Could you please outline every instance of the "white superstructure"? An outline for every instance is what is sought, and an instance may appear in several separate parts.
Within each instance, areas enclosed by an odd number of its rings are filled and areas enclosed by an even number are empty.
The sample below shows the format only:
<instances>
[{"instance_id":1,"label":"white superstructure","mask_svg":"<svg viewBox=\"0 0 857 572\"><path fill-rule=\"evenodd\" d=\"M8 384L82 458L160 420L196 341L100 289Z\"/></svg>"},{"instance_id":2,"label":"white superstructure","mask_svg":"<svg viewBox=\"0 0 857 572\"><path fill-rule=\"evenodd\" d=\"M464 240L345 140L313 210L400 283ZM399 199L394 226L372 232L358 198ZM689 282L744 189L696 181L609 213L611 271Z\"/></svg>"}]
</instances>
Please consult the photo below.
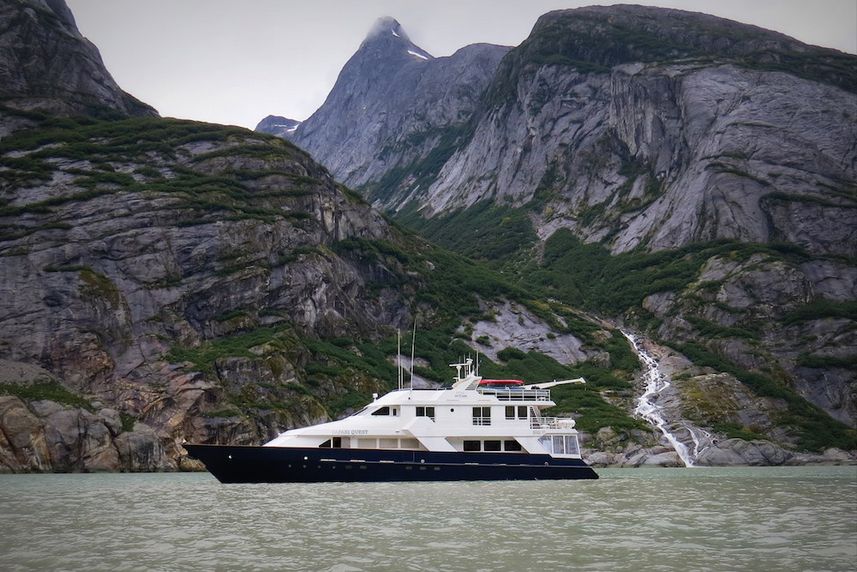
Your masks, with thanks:
<instances>
[{"instance_id":1,"label":"white superstructure","mask_svg":"<svg viewBox=\"0 0 857 572\"><path fill-rule=\"evenodd\" d=\"M539 385L523 385L517 380L483 380L470 358L451 366L457 370L451 388L433 390L401 388L376 399L360 411L342 420L287 431L264 445L268 447L309 447L355 449L407 450L441 452L514 452L524 454L546 454L562 458L581 458L574 419L542 416L542 411L555 405L548 390ZM551 386L566 383L583 383L582 379L550 382Z\"/></svg>"}]
</instances>

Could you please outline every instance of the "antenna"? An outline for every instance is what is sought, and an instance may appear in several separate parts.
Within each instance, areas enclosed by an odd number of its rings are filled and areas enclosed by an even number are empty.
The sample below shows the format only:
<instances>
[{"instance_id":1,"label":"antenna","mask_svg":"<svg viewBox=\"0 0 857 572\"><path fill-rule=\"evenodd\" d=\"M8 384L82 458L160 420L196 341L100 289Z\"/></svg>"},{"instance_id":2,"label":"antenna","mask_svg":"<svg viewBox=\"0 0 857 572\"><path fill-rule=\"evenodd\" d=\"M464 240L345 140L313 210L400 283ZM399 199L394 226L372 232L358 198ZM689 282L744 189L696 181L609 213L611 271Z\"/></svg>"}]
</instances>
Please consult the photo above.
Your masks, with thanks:
<instances>
[{"instance_id":1,"label":"antenna","mask_svg":"<svg viewBox=\"0 0 857 572\"><path fill-rule=\"evenodd\" d=\"M397 361L396 359L397 367L397 388L401 391L403 383L403 378L401 364L401 333L400 329L397 329Z\"/></svg>"},{"instance_id":2,"label":"antenna","mask_svg":"<svg viewBox=\"0 0 857 572\"><path fill-rule=\"evenodd\" d=\"M416 325L417 325L415 316L414 321L412 340L412 346L410 368L410 389L413 390L413 376L415 353L415 345Z\"/></svg>"}]
</instances>

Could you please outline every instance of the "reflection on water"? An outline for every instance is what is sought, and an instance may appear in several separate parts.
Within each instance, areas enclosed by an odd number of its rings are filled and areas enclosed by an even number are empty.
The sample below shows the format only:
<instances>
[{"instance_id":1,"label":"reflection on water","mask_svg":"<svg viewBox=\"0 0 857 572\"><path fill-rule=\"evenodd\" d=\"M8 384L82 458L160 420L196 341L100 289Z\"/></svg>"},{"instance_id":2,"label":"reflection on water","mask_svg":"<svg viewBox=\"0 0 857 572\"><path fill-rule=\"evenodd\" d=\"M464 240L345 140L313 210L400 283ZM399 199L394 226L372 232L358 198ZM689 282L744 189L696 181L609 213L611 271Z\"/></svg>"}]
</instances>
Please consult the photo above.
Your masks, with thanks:
<instances>
[{"instance_id":1,"label":"reflection on water","mask_svg":"<svg viewBox=\"0 0 857 572\"><path fill-rule=\"evenodd\" d=\"M245 569L350 571L355 570L746 570L854 570L857 559L857 467L598 470L602 480L525 482L221 485L208 474L89 475L0 475L0 567L4 570L51 569L102 570L222 570Z\"/></svg>"}]
</instances>

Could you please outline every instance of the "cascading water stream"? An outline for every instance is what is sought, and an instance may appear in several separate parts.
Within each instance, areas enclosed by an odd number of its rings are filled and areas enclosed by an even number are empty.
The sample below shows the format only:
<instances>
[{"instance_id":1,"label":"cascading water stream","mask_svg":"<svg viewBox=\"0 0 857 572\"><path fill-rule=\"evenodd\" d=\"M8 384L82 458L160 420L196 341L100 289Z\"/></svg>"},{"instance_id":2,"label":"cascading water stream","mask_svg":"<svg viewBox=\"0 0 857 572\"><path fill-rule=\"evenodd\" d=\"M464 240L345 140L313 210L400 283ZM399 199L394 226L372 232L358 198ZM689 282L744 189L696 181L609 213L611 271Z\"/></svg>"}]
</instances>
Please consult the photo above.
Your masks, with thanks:
<instances>
[{"instance_id":1,"label":"cascading water stream","mask_svg":"<svg viewBox=\"0 0 857 572\"><path fill-rule=\"evenodd\" d=\"M673 447L686 467L694 467L694 461L700 452L701 440L697 432L702 433L706 438L711 436L706 432L698 428L686 426L694 443L694 450L692 451L669 430L667 420L663 417L662 407L657 404L657 399L671 384L668 376L660 370L656 359L644 349L636 336L622 330L623 335L627 338L645 367L644 380L646 384L645 390L637 402L636 413L645 419L660 431Z\"/></svg>"}]
</instances>

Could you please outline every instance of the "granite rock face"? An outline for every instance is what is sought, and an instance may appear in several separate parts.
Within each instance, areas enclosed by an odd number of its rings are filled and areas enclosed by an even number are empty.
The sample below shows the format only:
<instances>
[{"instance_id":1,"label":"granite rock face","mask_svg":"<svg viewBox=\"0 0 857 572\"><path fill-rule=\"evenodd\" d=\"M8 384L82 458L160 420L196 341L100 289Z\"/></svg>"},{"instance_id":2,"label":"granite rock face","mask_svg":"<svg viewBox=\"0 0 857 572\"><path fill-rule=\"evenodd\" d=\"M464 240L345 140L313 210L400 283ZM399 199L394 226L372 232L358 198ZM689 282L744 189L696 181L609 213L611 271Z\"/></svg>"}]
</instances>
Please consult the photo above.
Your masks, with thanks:
<instances>
[{"instance_id":1,"label":"granite rock face","mask_svg":"<svg viewBox=\"0 0 857 572\"><path fill-rule=\"evenodd\" d=\"M6 470L175 470L182 462L181 439L203 442L258 443L286 428L327 419L331 413L306 391L304 366L311 357L301 338L349 336L371 339L410 320L409 290L396 276L405 272L383 256L369 259L339 245L397 238L384 219L364 202L338 184L307 155L285 141L236 128L153 118L118 121L86 121L52 132L53 144L46 150L24 130L4 140L5 179L0 184L0 281L8 295L0 297L0 358L13 362L7 377L16 387L42 374L25 364L38 364L50 373L50 388L4 391L3 433L8 443ZM245 345L201 364L199 351L216 351L224 337ZM317 388L317 394L336 396L347 386ZM116 411L132 424L117 431ZM39 394L59 390L70 402ZM106 407L79 405L69 394ZM83 139L88 152L84 159L77 150ZM370 383L359 377L344 383Z\"/></svg>"},{"instance_id":2,"label":"granite rock face","mask_svg":"<svg viewBox=\"0 0 857 572\"><path fill-rule=\"evenodd\" d=\"M0 105L17 110L43 112L53 115L138 116L156 116L155 110L120 89L104 66L97 48L79 33L72 14L63 0L3 0L0 4L0 21L4 22L0 35ZM3 115L0 138L22 119Z\"/></svg>"},{"instance_id":3,"label":"granite rock face","mask_svg":"<svg viewBox=\"0 0 857 572\"><path fill-rule=\"evenodd\" d=\"M487 202L525 210L542 242L564 228L587 243L598 243L614 254L656 252L727 241L737 245L774 245L778 248L739 263L712 255L689 287L653 294L631 313L649 313L661 322L654 334L675 344L698 343L744 370L773 372L790 388L846 425L857 424L857 342L854 338L857 264L857 56L804 44L781 34L703 14L640 6L610 6L558 11L541 16L527 40L504 55L487 82L472 82L483 91L466 106L453 107L435 94L411 92L411 98L433 96L436 117L454 108L461 111L444 138L413 137L415 117L404 94L388 99L365 87L399 68L379 57L368 70L361 47L316 116L337 125L336 139L307 127L296 140L380 206L403 213L403 220L440 218ZM355 141L344 154L332 141ZM359 107L346 98L351 92L361 95ZM364 105L376 106L369 116L361 114ZM372 142L365 133L384 133Z\"/></svg>"}]
</instances>

